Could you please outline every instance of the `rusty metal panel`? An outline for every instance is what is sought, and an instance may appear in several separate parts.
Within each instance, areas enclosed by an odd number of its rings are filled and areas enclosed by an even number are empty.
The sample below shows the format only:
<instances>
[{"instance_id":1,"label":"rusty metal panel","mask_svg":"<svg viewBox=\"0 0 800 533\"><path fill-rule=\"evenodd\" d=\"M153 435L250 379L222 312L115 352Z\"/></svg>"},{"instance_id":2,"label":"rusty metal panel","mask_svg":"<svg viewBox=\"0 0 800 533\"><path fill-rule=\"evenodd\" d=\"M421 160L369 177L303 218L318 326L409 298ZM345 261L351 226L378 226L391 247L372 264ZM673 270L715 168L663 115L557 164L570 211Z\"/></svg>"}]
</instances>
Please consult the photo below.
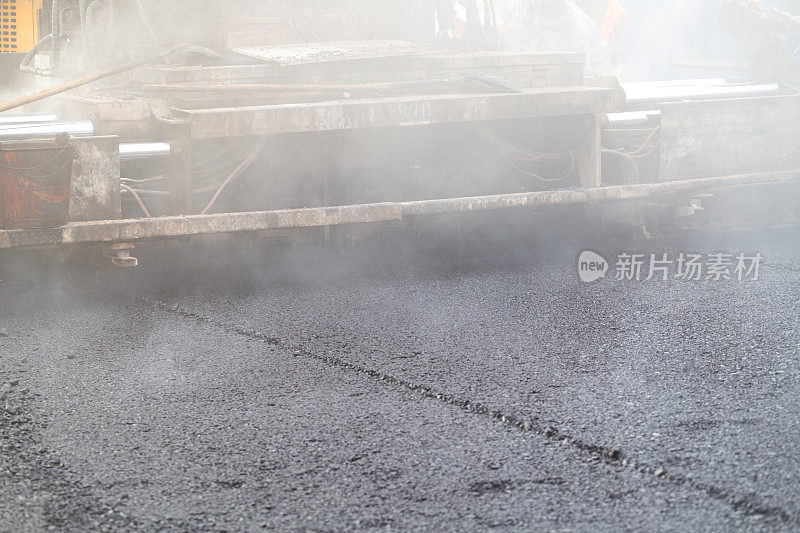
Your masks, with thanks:
<instances>
[{"instance_id":1,"label":"rusty metal panel","mask_svg":"<svg viewBox=\"0 0 800 533\"><path fill-rule=\"evenodd\" d=\"M658 195L691 192L743 185L794 182L800 179L800 171L796 171L730 176L649 184L570 189L473 197L356 205L208 215L177 216L130 220L115 220L73 223L57 228L0 231L0 249L64 244L130 242L147 239L161 239L181 236L297 228L312 228L351 224L396 221L409 217L472 212L512 208L531 208L548 206L644 199Z\"/></svg>"},{"instance_id":2,"label":"rusty metal panel","mask_svg":"<svg viewBox=\"0 0 800 533\"><path fill-rule=\"evenodd\" d=\"M422 96L299 104L272 105L234 108L206 109L183 111L191 124L192 138L220 138L224 137L328 131L454 123L540 117L599 114L611 112L613 93L610 89L582 87L535 89L522 93Z\"/></svg>"},{"instance_id":3,"label":"rusty metal panel","mask_svg":"<svg viewBox=\"0 0 800 533\"><path fill-rule=\"evenodd\" d=\"M661 142L662 146L660 174L663 180L669 180L744 173L752 173L785 170L797 168L800 153L800 96L781 96L673 103L663 105L661 119Z\"/></svg>"},{"instance_id":4,"label":"rusty metal panel","mask_svg":"<svg viewBox=\"0 0 800 533\"><path fill-rule=\"evenodd\" d=\"M73 165L69 219L74 222L116 219L121 216L119 146L118 137L92 137L75 139L75 161Z\"/></svg>"}]
</instances>

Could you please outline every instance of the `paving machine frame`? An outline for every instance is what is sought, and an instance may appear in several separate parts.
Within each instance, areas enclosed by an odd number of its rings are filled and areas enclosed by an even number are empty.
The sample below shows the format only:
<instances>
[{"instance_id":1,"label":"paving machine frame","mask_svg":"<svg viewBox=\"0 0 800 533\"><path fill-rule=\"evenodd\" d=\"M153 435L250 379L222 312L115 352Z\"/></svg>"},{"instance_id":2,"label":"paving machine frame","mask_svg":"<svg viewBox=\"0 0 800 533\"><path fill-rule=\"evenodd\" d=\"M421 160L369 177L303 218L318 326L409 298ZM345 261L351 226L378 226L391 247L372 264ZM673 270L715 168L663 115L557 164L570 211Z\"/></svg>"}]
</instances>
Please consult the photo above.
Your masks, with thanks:
<instances>
[{"instance_id":1,"label":"paving machine frame","mask_svg":"<svg viewBox=\"0 0 800 533\"><path fill-rule=\"evenodd\" d=\"M796 182L800 174L800 96L785 84L733 84L718 80L620 86L608 80L584 80L581 54L452 49L421 37L417 43L396 40L235 46L236 31L226 51L215 59L188 54L163 64L141 64L123 79L49 99L34 115L21 116L4 126L0 114L0 141L20 142L67 133L76 147L68 220L61 226L0 229L0 250L83 244L112 245L125 265L130 243L212 234L342 226L389 222L432 215L577 204L617 203L666 197L685 201L705 191L744 185ZM488 175L443 187L411 181L399 188L391 184L404 177L396 156L385 179L373 174L381 162L359 168L354 164L381 137L388 152L407 136L430 139L432 143L458 138L466 130L505 155L504 162L530 162L551 153L569 154L573 166L560 180L549 180L526 167L520 171L534 178L527 186ZM213 146L226 146L252 144L253 155L231 163L208 191L198 195L196 160ZM154 191L159 212L150 213L125 176L148 173L159 173L163 189ZM247 181L249 187L237 197L228 186L232 180ZM424 148L426 161L437 158L439 148ZM269 173L253 162L259 157L269 160ZM469 139L462 145L467 153L473 145ZM72 120L53 120L54 115Z\"/></svg>"}]
</instances>

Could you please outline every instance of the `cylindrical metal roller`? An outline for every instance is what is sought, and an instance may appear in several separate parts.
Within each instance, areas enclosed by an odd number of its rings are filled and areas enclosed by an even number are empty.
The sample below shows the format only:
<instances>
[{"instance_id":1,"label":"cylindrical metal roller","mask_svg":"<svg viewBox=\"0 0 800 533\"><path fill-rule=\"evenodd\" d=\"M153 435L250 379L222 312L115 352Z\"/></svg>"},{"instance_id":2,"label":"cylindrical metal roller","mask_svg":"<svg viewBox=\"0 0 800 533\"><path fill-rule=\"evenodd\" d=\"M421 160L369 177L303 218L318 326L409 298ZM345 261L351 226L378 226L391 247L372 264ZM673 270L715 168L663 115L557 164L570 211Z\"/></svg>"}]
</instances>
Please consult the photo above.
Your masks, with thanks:
<instances>
[{"instance_id":1,"label":"cylindrical metal roller","mask_svg":"<svg viewBox=\"0 0 800 533\"><path fill-rule=\"evenodd\" d=\"M29 124L52 123L58 121L58 117L54 114L8 115L0 114L0 129L7 125L20 125Z\"/></svg>"},{"instance_id":2,"label":"cylindrical metal roller","mask_svg":"<svg viewBox=\"0 0 800 533\"><path fill-rule=\"evenodd\" d=\"M72 122L54 122L35 124L13 124L0 126L0 139L5 140L39 138L50 138L55 137L61 134L68 134L72 136L88 136L94 134L94 128L92 122L88 121L76 121Z\"/></svg>"},{"instance_id":3,"label":"cylindrical metal roller","mask_svg":"<svg viewBox=\"0 0 800 533\"><path fill-rule=\"evenodd\" d=\"M652 86L631 84L623 87L626 93L627 103L632 104L654 103L679 100L732 98L773 95L782 92L779 84L733 84L729 85L661 86Z\"/></svg>"},{"instance_id":4,"label":"cylindrical metal roller","mask_svg":"<svg viewBox=\"0 0 800 533\"><path fill-rule=\"evenodd\" d=\"M650 110L648 111L638 111L630 112L612 113L607 115L609 126L614 127L645 124L649 123L652 119L660 117L662 111L656 110Z\"/></svg>"},{"instance_id":5,"label":"cylindrical metal roller","mask_svg":"<svg viewBox=\"0 0 800 533\"><path fill-rule=\"evenodd\" d=\"M120 143L119 150L120 159L124 160L145 158L164 157L171 155L172 150L170 144L165 142L138 142L134 143Z\"/></svg>"}]
</instances>

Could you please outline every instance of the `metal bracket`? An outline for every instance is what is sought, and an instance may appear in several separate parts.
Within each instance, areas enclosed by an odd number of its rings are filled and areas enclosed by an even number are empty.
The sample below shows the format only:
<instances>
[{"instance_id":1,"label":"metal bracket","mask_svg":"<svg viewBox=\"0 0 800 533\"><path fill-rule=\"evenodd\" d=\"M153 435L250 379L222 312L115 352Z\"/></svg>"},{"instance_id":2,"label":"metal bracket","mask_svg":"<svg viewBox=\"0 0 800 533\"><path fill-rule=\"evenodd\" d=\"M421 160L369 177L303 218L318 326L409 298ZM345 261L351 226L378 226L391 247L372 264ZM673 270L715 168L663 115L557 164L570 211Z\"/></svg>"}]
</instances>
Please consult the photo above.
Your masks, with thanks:
<instances>
[{"instance_id":1,"label":"metal bracket","mask_svg":"<svg viewBox=\"0 0 800 533\"><path fill-rule=\"evenodd\" d=\"M136 247L132 244L128 243L117 243L106 247L103 251L103 258L113 266L115 267L130 268L138 266L138 259L132 256L131 251Z\"/></svg>"}]
</instances>

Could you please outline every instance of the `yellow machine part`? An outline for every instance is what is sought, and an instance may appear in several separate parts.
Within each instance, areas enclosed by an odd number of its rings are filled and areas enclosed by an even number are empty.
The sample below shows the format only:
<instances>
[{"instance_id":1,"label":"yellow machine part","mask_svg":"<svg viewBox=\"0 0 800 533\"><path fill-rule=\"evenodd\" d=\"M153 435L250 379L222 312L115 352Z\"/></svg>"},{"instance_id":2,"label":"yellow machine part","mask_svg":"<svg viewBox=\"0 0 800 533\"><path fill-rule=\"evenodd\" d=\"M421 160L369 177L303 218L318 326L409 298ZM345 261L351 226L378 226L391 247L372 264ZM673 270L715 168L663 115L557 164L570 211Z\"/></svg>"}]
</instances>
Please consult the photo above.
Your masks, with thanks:
<instances>
[{"instance_id":1,"label":"yellow machine part","mask_svg":"<svg viewBox=\"0 0 800 533\"><path fill-rule=\"evenodd\" d=\"M42 5L42 0L0 0L0 53L19 52L27 52L38 42L37 17Z\"/></svg>"}]
</instances>

